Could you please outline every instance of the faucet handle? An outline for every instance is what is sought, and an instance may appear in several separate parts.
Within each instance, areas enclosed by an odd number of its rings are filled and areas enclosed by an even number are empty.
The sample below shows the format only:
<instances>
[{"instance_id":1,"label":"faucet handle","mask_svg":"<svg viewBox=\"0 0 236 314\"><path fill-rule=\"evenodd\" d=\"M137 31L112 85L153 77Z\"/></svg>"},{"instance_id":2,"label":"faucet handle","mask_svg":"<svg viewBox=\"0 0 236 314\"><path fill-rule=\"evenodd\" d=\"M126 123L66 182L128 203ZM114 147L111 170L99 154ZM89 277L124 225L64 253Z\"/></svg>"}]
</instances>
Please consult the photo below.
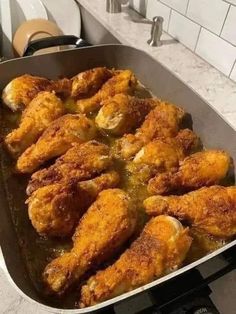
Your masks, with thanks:
<instances>
[{"instance_id":1,"label":"faucet handle","mask_svg":"<svg viewBox=\"0 0 236 314\"><path fill-rule=\"evenodd\" d=\"M162 43L160 39L162 34L163 27L163 23L164 21L163 17L159 16L155 16L153 19L151 31L151 37L147 42L150 46L157 47L162 45Z\"/></svg>"}]
</instances>

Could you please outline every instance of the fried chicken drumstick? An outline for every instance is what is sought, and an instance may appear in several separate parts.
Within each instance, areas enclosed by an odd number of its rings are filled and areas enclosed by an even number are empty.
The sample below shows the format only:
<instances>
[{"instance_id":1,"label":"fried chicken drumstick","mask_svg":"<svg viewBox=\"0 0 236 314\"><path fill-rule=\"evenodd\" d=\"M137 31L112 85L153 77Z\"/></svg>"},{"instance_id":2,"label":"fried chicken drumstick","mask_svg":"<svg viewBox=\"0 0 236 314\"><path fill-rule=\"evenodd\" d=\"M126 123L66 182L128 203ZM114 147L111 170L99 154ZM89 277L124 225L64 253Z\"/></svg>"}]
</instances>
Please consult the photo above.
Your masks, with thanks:
<instances>
[{"instance_id":1,"label":"fried chicken drumstick","mask_svg":"<svg viewBox=\"0 0 236 314\"><path fill-rule=\"evenodd\" d=\"M29 195L36 190L41 187L63 181L67 181L71 179L79 181L83 180L87 180L99 174L103 171L107 169L112 163L112 159L109 153L109 147L106 145L94 140L81 144L76 144L71 148L62 156L58 158L54 164L47 168L38 171L33 174L27 188L27 195Z\"/></svg>"},{"instance_id":2,"label":"fried chicken drumstick","mask_svg":"<svg viewBox=\"0 0 236 314\"><path fill-rule=\"evenodd\" d=\"M175 173L167 173L159 174L155 177L149 181L148 188L149 193L154 194L165 194L175 190L179 191L183 190L185 191L194 190L204 186L210 186L215 184L219 184L226 176L230 168L231 161L230 160L230 156L225 151L219 150L206 150L191 155L185 159L180 164L179 170Z\"/></svg>"},{"instance_id":3,"label":"fried chicken drumstick","mask_svg":"<svg viewBox=\"0 0 236 314\"><path fill-rule=\"evenodd\" d=\"M131 159L143 146L151 141L156 138L163 137L163 138L172 137L176 136L180 128L181 123L183 118L185 114L182 109L172 104L166 102L162 102L149 112L140 128L136 132L135 134L125 134L122 138L117 140L113 148L114 155L120 158L127 160Z\"/></svg>"},{"instance_id":4,"label":"fried chicken drumstick","mask_svg":"<svg viewBox=\"0 0 236 314\"><path fill-rule=\"evenodd\" d=\"M129 196L123 191L119 189L109 189L100 193L97 199L91 206L80 221L73 238L74 246L71 251L53 260L46 268L43 275L44 281L49 289L53 292L59 294L63 293L69 286L78 281L84 273L93 267L103 262L113 255L121 245L133 234L136 224L136 210Z\"/></svg>"},{"instance_id":5,"label":"fried chicken drumstick","mask_svg":"<svg viewBox=\"0 0 236 314\"><path fill-rule=\"evenodd\" d=\"M191 238L188 229L184 228L179 221L172 217L168 216L160 216L152 219L148 222L138 239L132 243L131 247L125 251L113 265L104 270L100 271L89 279L87 283L82 288L80 303L81 307L91 306L117 296L146 284L179 267L185 258L191 244Z\"/></svg>"},{"instance_id":6,"label":"fried chicken drumstick","mask_svg":"<svg viewBox=\"0 0 236 314\"><path fill-rule=\"evenodd\" d=\"M128 133L137 128L143 121L145 117L150 111L153 108L161 102L156 99L149 98L145 99L141 99L124 94L118 94L113 97L111 97L103 101L101 105L102 106L97 115L95 121L97 125L101 130L106 132L106 133L118 136L123 134Z\"/></svg>"},{"instance_id":7,"label":"fried chicken drumstick","mask_svg":"<svg viewBox=\"0 0 236 314\"><path fill-rule=\"evenodd\" d=\"M5 139L5 143L8 149L13 155L17 156L24 152L26 148L27 148L36 142L45 129L49 126L51 122L55 120L64 114L65 110L62 102L54 93L48 92L39 92L37 96L31 101L23 112L20 123L19 127L7 135Z\"/></svg>"},{"instance_id":8,"label":"fried chicken drumstick","mask_svg":"<svg viewBox=\"0 0 236 314\"><path fill-rule=\"evenodd\" d=\"M117 73L107 81L95 95L89 98L83 99L77 101L77 112L86 113L86 114L92 112L97 111L101 106L102 102L108 98L116 95L121 93L125 94L132 95L137 84L137 80L134 75L130 70L126 70L122 71L117 71Z\"/></svg>"},{"instance_id":9,"label":"fried chicken drumstick","mask_svg":"<svg viewBox=\"0 0 236 314\"><path fill-rule=\"evenodd\" d=\"M52 184L39 188L30 196L26 202L28 205L28 213L32 224L38 233L45 236L56 237L63 237L70 236L78 222L80 218L88 207L93 203L99 193L105 189L114 188L119 184L119 176L117 172L113 171L109 171L104 173L97 177L90 180L79 182L76 180L70 179L72 180Z\"/></svg>"},{"instance_id":10,"label":"fried chicken drumstick","mask_svg":"<svg viewBox=\"0 0 236 314\"><path fill-rule=\"evenodd\" d=\"M114 75L114 71L108 69L104 67L98 67L80 73L72 78L72 86L71 97L75 99L81 99L91 97L96 93L97 93L104 83Z\"/></svg>"},{"instance_id":11,"label":"fried chicken drumstick","mask_svg":"<svg viewBox=\"0 0 236 314\"><path fill-rule=\"evenodd\" d=\"M144 202L144 206L148 214L154 216L164 214L172 215L188 223L196 229L221 238L229 238L236 235L236 187L211 186L199 189L199 190L180 196L154 196L147 198Z\"/></svg>"},{"instance_id":12,"label":"fried chicken drumstick","mask_svg":"<svg viewBox=\"0 0 236 314\"><path fill-rule=\"evenodd\" d=\"M158 138L150 142L146 145L137 153L132 161L127 162L126 169L129 171L132 182L138 184L142 183L147 183L149 179L156 175L158 173L177 170L179 165L179 162L184 159L185 156L189 154L200 146L200 141L196 134L192 131L188 129L180 130L176 137L170 138Z\"/></svg>"},{"instance_id":13,"label":"fried chicken drumstick","mask_svg":"<svg viewBox=\"0 0 236 314\"><path fill-rule=\"evenodd\" d=\"M51 123L50 125L43 133L36 143L30 146L19 158L17 162L17 170L22 173L31 173L44 163L49 160L56 157L64 154L68 149L72 147L74 143L82 143L95 138L96 134L96 128L92 120L88 119L83 115L74 115L68 114L59 118Z\"/></svg>"}]
</instances>

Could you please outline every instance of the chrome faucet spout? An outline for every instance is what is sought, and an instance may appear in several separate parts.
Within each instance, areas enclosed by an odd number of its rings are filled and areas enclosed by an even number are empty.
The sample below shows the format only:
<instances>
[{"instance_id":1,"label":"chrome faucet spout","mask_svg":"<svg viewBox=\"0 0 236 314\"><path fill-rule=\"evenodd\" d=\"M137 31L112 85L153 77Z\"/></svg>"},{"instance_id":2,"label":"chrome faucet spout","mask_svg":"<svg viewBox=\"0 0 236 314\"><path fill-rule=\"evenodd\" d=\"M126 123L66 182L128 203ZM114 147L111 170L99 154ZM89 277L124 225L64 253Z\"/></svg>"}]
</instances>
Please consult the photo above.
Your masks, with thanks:
<instances>
[{"instance_id":1,"label":"chrome faucet spout","mask_svg":"<svg viewBox=\"0 0 236 314\"><path fill-rule=\"evenodd\" d=\"M121 3L117 0L106 0L106 11L109 13L120 13L121 11Z\"/></svg>"}]
</instances>

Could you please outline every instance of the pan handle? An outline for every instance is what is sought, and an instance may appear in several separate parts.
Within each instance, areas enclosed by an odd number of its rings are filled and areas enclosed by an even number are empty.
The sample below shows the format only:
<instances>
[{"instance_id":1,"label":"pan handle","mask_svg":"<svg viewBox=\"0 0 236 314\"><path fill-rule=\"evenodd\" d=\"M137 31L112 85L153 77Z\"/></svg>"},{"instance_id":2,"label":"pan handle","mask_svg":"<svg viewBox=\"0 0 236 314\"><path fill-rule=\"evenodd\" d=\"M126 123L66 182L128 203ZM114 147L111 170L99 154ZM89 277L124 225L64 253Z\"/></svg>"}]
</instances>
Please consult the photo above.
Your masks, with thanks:
<instances>
[{"instance_id":1,"label":"pan handle","mask_svg":"<svg viewBox=\"0 0 236 314\"><path fill-rule=\"evenodd\" d=\"M72 45L76 46L76 48L90 46L90 44L84 40L73 35L63 35L61 36L54 36L40 39L31 41L25 48L23 55L23 57L32 55L38 50L57 46Z\"/></svg>"}]
</instances>

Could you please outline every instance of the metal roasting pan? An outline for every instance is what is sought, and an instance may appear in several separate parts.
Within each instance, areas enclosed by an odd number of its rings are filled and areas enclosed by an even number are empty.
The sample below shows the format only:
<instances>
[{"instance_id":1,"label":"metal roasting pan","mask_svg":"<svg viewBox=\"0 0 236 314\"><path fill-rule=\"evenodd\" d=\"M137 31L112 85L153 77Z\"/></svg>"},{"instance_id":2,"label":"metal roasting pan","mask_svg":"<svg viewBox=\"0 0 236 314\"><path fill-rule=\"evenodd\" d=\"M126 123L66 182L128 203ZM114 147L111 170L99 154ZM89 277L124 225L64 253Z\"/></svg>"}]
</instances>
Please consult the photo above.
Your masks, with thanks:
<instances>
[{"instance_id":1,"label":"metal roasting pan","mask_svg":"<svg viewBox=\"0 0 236 314\"><path fill-rule=\"evenodd\" d=\"M102 46L89 47L69 50L37 56L33 56L7 61L0 64L0 89L2 89L9 81L18 76L27 73L34 75L43 76L53 79L60 77L70 77L82 71L99 66L113 67L119 69L124 69L128 68L132 70L143 84L152 91L154 95L172 102L182 107L191 114L193 122L193 128L201 138L206 148L217 148L224 149L229 152L233 159L236 161L236 132L216 111L197 94L172 73L146 53L131 47L122 45L100 45ZM16 208L18 200L24 196L20 193L20 182L16 182L13 186L8 186L7 180L3 179L3 153L1 150L0 203L0 243L2 250L5 265L4 270L11 282L22 296L28 300L35 303L41 304L41 309L47 311L57 313L88 313L101 309L146 290L158 285L201 264L231 247L236 244L236 240L231 242L210 254L178 270L137 289L97 305L81 309L59 309L47 305L45 300L38 294L29 277L21 252L21 243L18 239L11 213L11 207L13 202ZM27 237L23 240L27 241Z\"/></svg>"}]
</instances>

